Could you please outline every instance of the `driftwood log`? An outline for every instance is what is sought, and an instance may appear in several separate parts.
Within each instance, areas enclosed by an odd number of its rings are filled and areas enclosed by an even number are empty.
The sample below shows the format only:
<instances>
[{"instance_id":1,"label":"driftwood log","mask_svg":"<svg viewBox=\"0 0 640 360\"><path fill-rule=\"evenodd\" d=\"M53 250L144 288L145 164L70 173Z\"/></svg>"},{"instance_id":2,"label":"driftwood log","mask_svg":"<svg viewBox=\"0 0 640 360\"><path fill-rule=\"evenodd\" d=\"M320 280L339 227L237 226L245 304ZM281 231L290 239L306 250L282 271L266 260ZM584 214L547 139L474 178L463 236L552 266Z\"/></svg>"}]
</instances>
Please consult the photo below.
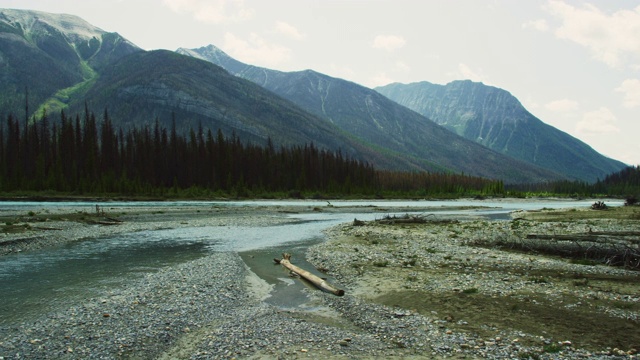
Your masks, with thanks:
<instances>
[{"instance_id":1,"label":"driftwood log","mask_svg":"<svg viewBox=\"0 0 640 360\"><path fill-rule=\"evenodd\" d=\"M640 239L636 238L640 236L640 232L589 232L591 233L579 234L529 234L525 237L528 239L551 240L570 241L581 241L602 242L604 243L616 240L621 241L625 241L631 243L640 243ZM637 237L635 238L628 238L630 237Z\"/></svg>"},{"instance_id":2,"label":"driftwood log","mask_svg":"<svg viewBox=\"0 0 640 360\"><path fill-rule=\"evenodd\" d=\"M294 273L305 279L313 284L320 289L334 294L338 296L342 296L345 294L344 290L336 288L330 284L325 280L295 265L290 262L291 254L283 253L283 259L274 259L274 263L280 264Z\"/></svg>"}]
</instances>

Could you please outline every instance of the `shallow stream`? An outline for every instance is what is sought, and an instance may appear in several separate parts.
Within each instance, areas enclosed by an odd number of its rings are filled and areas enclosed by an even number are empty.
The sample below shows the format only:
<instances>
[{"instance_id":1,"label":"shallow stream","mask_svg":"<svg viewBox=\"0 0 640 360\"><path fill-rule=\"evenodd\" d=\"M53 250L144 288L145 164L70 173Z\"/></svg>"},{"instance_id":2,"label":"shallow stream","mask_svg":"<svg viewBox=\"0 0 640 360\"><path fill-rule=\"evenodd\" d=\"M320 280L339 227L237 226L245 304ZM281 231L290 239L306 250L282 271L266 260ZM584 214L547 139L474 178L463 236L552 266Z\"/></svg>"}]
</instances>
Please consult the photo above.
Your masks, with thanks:
<instances>
[{"instance_id":1,"label":"shallow stream","mask_svg":"<svg viewBox=\"0 0 640 360\"><path fill-rule=\"evenodd\" d=\"M592 202L556 201L531 203L462 201L336 202L333 206L382 206L389 211L382 213L330 213L294 214L286 215L291 221L281 225L261 227L198 227L145 231L104 238L97 238L24 253L12 254L0 257L0 325L21 322L48 312L75 299L95 297L111 287L124 286L132 279L168 266L193 260L212 252L223 251L238 252L252 271L274 287L267 302L285 308L307 306L307 301L302 288L309 285L290 277L282 267L273 265L273 259L285 251L293 254L293 262L311 272L315 269L303 259L307 246L323 241L323 230L340 223L350 222L356 217L361 220L372 220L394 212L394 208L403 208L403 215L407 207L441 207L436 214L457 215L472 215L506 219L509 212L516 209L533 209L589 206ZM26 210L51 206L88 206L82 203L0 202L0 212L9 209ZM222 202L226 206L261 205L314 206L315 202L279 201L260 202ZM212 202L181 202L177 203L154 202L150 203L105 203L111 208L121 206L174 206L181 204L211 206ZM481 209L459 210L461 206L485 206ZM458 210L447 210L448 205ZM316 204L327 206L325 201Z\"/></svg>"}]
</instances>

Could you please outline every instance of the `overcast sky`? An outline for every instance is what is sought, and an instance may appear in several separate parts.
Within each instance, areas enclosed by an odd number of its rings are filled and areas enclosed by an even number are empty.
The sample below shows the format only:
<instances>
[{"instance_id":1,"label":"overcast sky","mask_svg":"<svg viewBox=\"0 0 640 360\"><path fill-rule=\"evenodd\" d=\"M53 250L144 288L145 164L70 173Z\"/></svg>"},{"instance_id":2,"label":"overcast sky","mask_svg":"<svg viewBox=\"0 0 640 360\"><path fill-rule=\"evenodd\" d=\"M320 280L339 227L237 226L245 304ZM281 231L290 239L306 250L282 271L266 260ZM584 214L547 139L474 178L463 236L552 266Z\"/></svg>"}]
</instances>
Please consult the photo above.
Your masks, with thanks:
<instances>
[{"instance_id":1,"label":"overcast sky","mask_svg":"<svg viewBox=\"0 0 640 360\"><path fill-rule=\"evenodd\" d=\"M441 84L460 79L469 79L505 89L518 98L528 110L545 122L582 140L603 154L632 165L640 163L640 1L593 1L451 0L94 0L0 0L0 8L19 8L77 15L108 32L117 32L145 50L160 49L195 48L213 44L241 62L284 71L310 69L371 87L397 82L406 83L425 81Z\"/></svg>"}]
</instances>

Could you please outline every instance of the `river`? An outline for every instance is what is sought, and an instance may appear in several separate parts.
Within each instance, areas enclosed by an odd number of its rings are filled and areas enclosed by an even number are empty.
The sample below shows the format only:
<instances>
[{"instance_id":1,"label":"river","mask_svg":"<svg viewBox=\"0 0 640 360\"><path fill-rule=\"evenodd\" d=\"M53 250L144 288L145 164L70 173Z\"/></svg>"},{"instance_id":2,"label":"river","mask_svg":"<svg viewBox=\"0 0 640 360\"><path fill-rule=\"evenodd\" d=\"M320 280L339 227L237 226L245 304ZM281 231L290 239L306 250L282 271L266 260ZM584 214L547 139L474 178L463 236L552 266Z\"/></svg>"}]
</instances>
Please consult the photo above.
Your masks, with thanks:
<instances>
[{"instance_id":1,"label":"river","mask_svg":"<svg viewBox=\"0 0 640 360\"><path fill-rule=\"evenodd\" d=\"M392 215L399 209L414 209L434 208L434 213L452 215L474 215L497 219L506 219L510 211L517 210L530 210L546 208L589 207L594 201L559 201L551 200L519 201L491 201L454 200L450 201L330 201L333 206L353 207L354 211L343 213L281 214L289 219L285 224L262 227L193 227L136 232L105 238L92 239L24 253L12 254L0 257L0 325L20 322L47 312L72 300L95 296L112 286L124 286L133 277L139 277L164 267L200 258L210 252L225 251L238 252L251 269L274 288L268 301L280 307L305 306L305 297L300 290L304 285L287 277L283 269L262 260L277 257L285 250L294 253L294 262L305 268L304 253L307 247L323 240L322 231L337 224L351 221L356 217L361 220L372 220L387 214ZM243 201L239 202L181 201L177 202L105 202L96 204L110 208L140 206L166 207L185 206L327 206L328 201ZM95 206L96 202L0 202L0 212L12 210L28 211L50 207L81 207ZM385 213L358 212L357 207L384 207ZM623 202L607 201L608 205L617 206Z\"/></svg>"}]
</instances>

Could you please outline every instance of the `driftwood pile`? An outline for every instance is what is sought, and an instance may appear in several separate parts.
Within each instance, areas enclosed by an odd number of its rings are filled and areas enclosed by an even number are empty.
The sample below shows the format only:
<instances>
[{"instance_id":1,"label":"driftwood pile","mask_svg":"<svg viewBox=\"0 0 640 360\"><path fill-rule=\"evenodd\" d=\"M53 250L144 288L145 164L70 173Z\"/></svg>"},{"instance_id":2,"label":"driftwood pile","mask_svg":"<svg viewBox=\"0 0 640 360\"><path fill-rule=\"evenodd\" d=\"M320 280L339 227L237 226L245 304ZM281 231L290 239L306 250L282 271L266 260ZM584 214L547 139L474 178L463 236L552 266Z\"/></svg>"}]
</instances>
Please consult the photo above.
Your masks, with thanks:
<instances>
[{"instance_id":1,"label":"driftwood pile","mask_svg":"<svg viewBox=\"0 0 640 360\"><path fill-rule=\"evenodd\" d=\"M522 243L522 247L531 250L554 254L572 258L590 260L614 266L621 266L634 269L640 269L640 232L630 231L617 231L597 232L590 231L586 233L572 234L530 234L526 236L527 241Z\"/></svg>"},{"instance_id":2,"label":"driftwood pile","mask_svg":"<svg viewBox=\"0 0 640 360\"><path fill-rule=\"evenodd\" d=\"M440 224L447 223L457 223L460 221L453 219L445 219L437 218L432 214L425 215L421 214L416 215L412 214L406 214L404 215L387 215L380 219L373 220L375 224L393 225L406 224L423 224L428 223L432 224L436 223ZM359 220L356 218L351 225L356 226L363 226L368 223L365 221Z\"/></svg>"}]
</instances>

